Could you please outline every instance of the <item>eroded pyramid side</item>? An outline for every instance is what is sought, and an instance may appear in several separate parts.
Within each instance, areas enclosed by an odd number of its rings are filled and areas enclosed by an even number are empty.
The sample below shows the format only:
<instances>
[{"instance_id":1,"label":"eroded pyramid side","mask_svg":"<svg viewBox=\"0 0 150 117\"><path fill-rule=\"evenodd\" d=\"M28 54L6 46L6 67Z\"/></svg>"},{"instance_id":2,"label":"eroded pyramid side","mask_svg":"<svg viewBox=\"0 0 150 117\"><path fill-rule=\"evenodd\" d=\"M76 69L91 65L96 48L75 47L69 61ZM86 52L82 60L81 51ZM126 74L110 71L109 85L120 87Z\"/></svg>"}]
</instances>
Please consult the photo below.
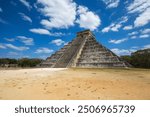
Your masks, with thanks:
<instances>
[{"instance_id":1,"label":"eroded pyramid side","mask_svg":"<svg viewBox=\"0 0 150 117\"><path fill-rule=\"evenodd\" d=\"M101 44L97 42L94 36L90 30L84 30L86 31L79 32L77 33L77 37L72 41L65 46L50 57L49 57L40 65L43 67L52 67L59 68L74 67L93 68L103 68L122 67L126 67L126 64L116 55L111 51L105 47Z\"/></svg>"}]
</instances>

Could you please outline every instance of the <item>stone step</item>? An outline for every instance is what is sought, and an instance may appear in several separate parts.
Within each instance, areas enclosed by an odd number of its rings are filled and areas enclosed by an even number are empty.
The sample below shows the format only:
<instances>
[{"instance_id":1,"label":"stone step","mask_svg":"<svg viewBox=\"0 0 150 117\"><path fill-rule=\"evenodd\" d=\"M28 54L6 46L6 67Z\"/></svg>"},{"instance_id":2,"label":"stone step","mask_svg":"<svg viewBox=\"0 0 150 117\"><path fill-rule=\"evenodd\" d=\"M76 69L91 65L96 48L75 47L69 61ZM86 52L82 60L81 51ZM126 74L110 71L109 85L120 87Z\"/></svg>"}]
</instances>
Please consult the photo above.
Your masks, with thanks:
<instances>
[{"instance_id":1,"label":"stone step","mask_svg":"<svg viewBox=\"0 0 150 117\"><path fill-rule=\"evenodd\" d=\"M54 67L57 68L62 68L67 67L67 66L72 58L75 54L79 48L82 44L82 43L85 39L86 38L80 39L82 38L78 38L76 39L72 42L71 47L64 52L63 56L59 59Z\"/></svg>"},{"instance_id":2,"label":"stone step","mask_svg":"<svg viewBox=\"0 0 150 117\"><path fill-rule=\"evenodd\" d=\"M84 31L77 33L77 37L70 42L58 51L51 55L51 57L48 57L45 61L40 64L44 66L45 67L53 67L57 68L72 67L76 67L74 66L81 67L88 67L92 68L103 67L105 68L110 67L125 67L125 63L120 60L120 58L108 49L98 42L96 40L94 36L89 30L85 30L87 31Z\"/></svg>"},{"instance_id":3,"label":"stone step","mask_svg":"<svg viewBox=\"0 0 150 117\"><path fill-rule=\"evenodd\" d=\"M106 57L112 56L112 54L107 52L86 52L88 53L84 53L80 56L82 57L83 56L91 57L89 56L108 56Z\"/></svg>"},{"instance_id":4,"label":"stone step","mask_svg":"<svg viewBox=\"0 0 150 117\"><path fill-rule=\"evenodd\" d=\"M77 60L83 60L88 59L86 60L90 59L88 60L97 59L95 60L100 59L119 59L117 57L111 56L104 56L100 55L102 56L96 55L98 56L82 56Z\"/></svg>"},{"instance_id":5,"label":"stone step","mask_svg":"<svg viewBox=\"0 0 150 117\"><path fill-rule=\"evenodd\" d=\"M61 57L64 53L71 45L73 41L71 42L70 42L58 51L53 54L49 57L43 62L40 64L40 66L45 67L53 67Z\"/></svg>"},{"instance_id":6,"label":"stone step","mask_svg":"<svg viewBox=\"0 0 150 117\"><path fill-rule=\"evenodd\" d=\"M110 62L112 63L105 62L107 63L101 62L103 63L77 63L77 65L75 66L80 67L94 68L103 68L116 67L125 67L125 64L121 62Z\"/></svg>"}]
</instances>

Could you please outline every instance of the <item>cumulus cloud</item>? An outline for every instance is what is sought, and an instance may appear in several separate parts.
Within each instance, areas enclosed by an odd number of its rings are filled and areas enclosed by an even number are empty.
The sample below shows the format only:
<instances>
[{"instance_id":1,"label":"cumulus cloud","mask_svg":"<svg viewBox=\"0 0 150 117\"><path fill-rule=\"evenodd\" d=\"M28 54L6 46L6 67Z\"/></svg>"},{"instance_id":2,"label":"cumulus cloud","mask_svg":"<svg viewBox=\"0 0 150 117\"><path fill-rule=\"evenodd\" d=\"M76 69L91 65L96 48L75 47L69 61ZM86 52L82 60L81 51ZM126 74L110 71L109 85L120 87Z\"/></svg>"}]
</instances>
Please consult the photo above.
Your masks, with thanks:
<instances>
[{"instance_id":1,"label":"cumulus cloud","mask_svg":"<svg viewBox=\"0 0 150 117\"><path fill-rule=\"evenodd\" d=\"M102 30L103 33L111 31L118 32L119 30L122 26L122 24L118 24L112 23L110 26L106 27Z\"/></svg>"},{"instance_id":2,"label":"cumulus cloud","mask_svg":"<svg viewBox=\"0 0 150 117\"><path fill-rule=\"evenodd\" d=\"M135 0L127 7L128 13L138 13L138 17L135 19L134 24L135 27L140 27L146 25L150 22L150 16L149 18L150 12L150 0Z\"/></svg>"},{"instance_id":3,"label":"cumulus cloud","mask_svg":"<svg viewBox=\"0 0 150 117\"><path fill-rule=\"evenodd\" d=\"M124 49L114 48L110 50L112 51L116 54L120 56L125 55L130 55L131 53L136 51L136 49Z\"/></svg>"},{"instance_id":4,"label":"cumulus cloud","mask_svg":"<svg viewBox=\"0 0 150 117\"><path fill-rule=\"evenodd\" d=\"M116 32L120 30L118 29L122 27L122 25L120 24L116 24L115 26L111 27L111 30Z\"/></svg>"},{"instance_id":5,"label":"cumulus cloud","mask_svg":"<svg viewBox=\"0 0 150 117\"><path fill-rule=\"evenodd\" d=\"M6 46L5 45L0 43L0 49L6 49Z\"/></svg>"},{"instance_id":6,"label":"cumulus cloud","mask_svg":"<svg viewBox=\"0 0 150 117\"><path fill-rule=\"evenodd\" d=\"M131 39L136 39L138 37L136 36L131 36Z\"/></svg>"},{"instance_id":7,"label":"cumulus cloud","mask_svg":"<svg viewBox=\"0 0 150 117\"><path fill-rule=\"evenodd\" d=\"M133 39L138 38L146 38L150 37L150 29L143 29L145 30L135 31L127 34L132 37L129 38Z\"/></svg>"},{"instance_id":8,"label":"cumulus cloud","mask_svg":"<svg viewBox=\"0 0 150 117\"><path fill-rule=\"evenodd\" d=\"M49 29L54 28L67 28L74 25L74 22L76 18L76 3L71 0L37 0L37 4L38 8L37 6L38 11L40 11L44 16L48 18L49 19L43 19L41 22L42 25ZM41 6L43 7L40 7Z\"/></svg>"},{"instance_id":9,"label":"cumulus cloud","mask_svg":"<svg viewBox=\"0 0 150 117\"><path fill-rule=\"evenodd\" d=\"M150 48L150 44L146 45L144 45L143 49L149 49Z\"/></svg>"},{"instance_id":10,"label":"cumulus cloud","mask_svg":"<svg viewBox=\"0 0 150 117\"><path fill-rule=\"evenodd\" d=\"M0 46L4 47L1 49L5 49L8 48L13 49L18 51L22 51L30 49L28 48L30 47L20 46L19 47L12 44L0 44Z\"/></svg>"},{"instance_id":11,"label":"cumulus cloud","mask_svg":"<svg viewBox=\"0 0 150 117\"><path fill-rule=\"evenodd\" d=\"M28 22L32 23L32 19L28 16L23 13L18 13L22 18L24 21L28 21Z\"/></svg>"},{"instance_id":12,"label":"cumulus cloud","mask_svg":"<svg viewBox=\"0 0 150 117\"><path fill-rule=\"evenodd\" d=\"M38 48L35 52L35 53L40 54L48 54L53 52L54 50L48 48L42 47L40 48Z\"/></svg>"},{"instance_id":13,"label":"cumulus cloud","mask_svg":"<svg viewBox=\"0 0 150 117\"><path fill-rule=\"evenodd\" d=\"M31 32L44 35L50 35L50 32L48 30L39 28L33 28L35 29L30 29L30 33Z\"/></svg>"},{"instance_id":14,"label":"cumulus cloud","mask_svg":"<svg viewBox=\"0 0 150 117\"><path fill-rule=\"evenodd\" d=\"M46 17L45 19L42 19L40 23L46 28L49 29L55 28L58 29L66 29L70 27L75 25L75 23L79 24L80 27L83 28L94 30L101 24L101 21L98 15L91 11L86 7L82 6L77 6L77 4L72 0L48 0L37 0L36 7L37 10L42 13L42 15Z\"/></svg>"},{"instance_id":15,"label":"cumulus cloud","mask_svg":"<svg viewBox=\"0 0 150 117\"><path fill-rule=\"evenodd\" d=\"M109 41L109 43L118 44L119 44L128 40L127 38L122 38L124 39L115 40L113 39Z\"/></svg>"},{"instance_id":16,"label":"cumulus cloud","mask_svg":"<svg viewBox=\"0 0 150 117\"><path fill-rule=\"evenodd\" d=\"M8 48L20 51L28 50L30 48L28 47L24 47L22 46L18 47L11 44L6 44L6 48L7 46Z\"/></svg>"},{"instance_id":17,"label":"cumulus cloud","mask_svg":"<svg viewBox=\"0 0 150 117\"><path fill-rule=\"evenodd\" d=\"M107 6L107 8L114 8L118 7L120 0L102 0Z\"/></svg>"},{"instance_id":18,"label":"cumulus cloud","mask_svg":"<svg viewBox=\"0 0 150 117\"><path fill-rule=\"evenodd\" d=\"M145 25L149 23L150 21L150 16L149 18L150 14L150 8L147 9L142 13L138 16L134 22L135 27L140 27Z\"/></svg>"},{"instance_id":19,"label":"cumulus cloud","mask_svg":"<svg viewBox=\"0 0 150 117\"><path fill-rule=\"evenodd\" d=\"M133 26L131 25L127 26L126 26L122 29L126 30L130 30L133 29Z\"/></svg>"},{"instance_id":20,"label":"cumulus cloud","mask_svg":"<svg viewBox=\"0 0 150 117\"><path fill-rule=\"evenodd\" d=\"M22 4L28 8L29 11L30 9L31 11L32 7L29 2L26 1L28 0L19 0Z\"/></svg>"},{"instance_id":21,"label":"cumulus cloud","mask_svg":"<svg viewBox=\"0 0 150 117\"><path fill-rule=\"evenodd\" d=\"M58 46L63 45L61 44L66 44L64 43L66 42L61 39L54 39L56 40L52 40L51 43L56 44Z\"/></svg>"},{"instance_id":22,"label":"cumulus cloud","mask_svg":"<svg viewBox=\"0 0 150 117\"><path fill-rule=\"evenodd\" d=\"M34 39L32 38L27 37L23 36L17 36L17 39L26 45L34 45Z\"/></svg>"},{"instance_id":23,"label":"cumulus cloud","mask_svg":"<svg viewBox=\"0 0 150 117\"><path fill-rule=\"evenodd\" d=\"M78 9L78 11L77 11L79 15L79 19L76 20L76 24L77 22L80 26L82 28L93 30L97 29L101 23L101 21L98 15L97 15L93 12L89 11L87 7L83 6L79 6Z\"/></svg>"},{"instance_id":24,"label":"cumulus cloud","mask_svg":"<svg viewBox=\"0 0 150 117\"><path fill-rule=\"evenodd\" d=\"M130 36L137 35L138 33L139 32L135 31L127 34Z\"/></svg>"},{"instance_id":25,"label":"cumulus cloud","mask_svg":"<svg viewBox=\"0 0 150 117\"><path fill-rule=\"evenodd\" d=\"M140 35L139 38L146 38L150 37L150 35L146 34L142 35Z\"/></svg>"},{"instance_id":26,"label":"cumulus cloud","mask_svg":"<svg viewBox=\"0 0 150 117\"><path fill-rule=\"evenodd\" d=\"M64 33L58 32L51 33L49 30L40 28L36 28L28 30L33 33L44 35L55 36L57 37L65 35Z\"/></svg>"},{"instance_id":27,"label":"cumulus cloud","mask_svg":"<svg viewBox=\"0 0 150 117\"><path fill-rule=\"evenodd\" d=\"M126 16L123 17L117 20L117 22L112 23L108 26L102 29L102 32L105 33L111 31L118 32L119 30L122 26L122 25L128 21L128 17Z\"/></svg>"},{"instance_id":28,"label":"cumulus cloud","mask_svg":"<svg viewBox=\"0 0 150 117\"><path fill-rule=\"evenodd\" d=\"M150 29L145 29L140 31L142 32L140 33L145 34L150 34Z\"/></svg>"},{"instance_id":29,"label":"cumulus cloud","mask_svg":"<svg viewBox=\"0 0 150 117\"><path fill-rule=\"evenodd\" d=\"M131 13L136 13L136 12L140 13L145 11L150 5L150 1L148 0L134 0L127 8L128 12Z\"/></svg>"}]
</instances>

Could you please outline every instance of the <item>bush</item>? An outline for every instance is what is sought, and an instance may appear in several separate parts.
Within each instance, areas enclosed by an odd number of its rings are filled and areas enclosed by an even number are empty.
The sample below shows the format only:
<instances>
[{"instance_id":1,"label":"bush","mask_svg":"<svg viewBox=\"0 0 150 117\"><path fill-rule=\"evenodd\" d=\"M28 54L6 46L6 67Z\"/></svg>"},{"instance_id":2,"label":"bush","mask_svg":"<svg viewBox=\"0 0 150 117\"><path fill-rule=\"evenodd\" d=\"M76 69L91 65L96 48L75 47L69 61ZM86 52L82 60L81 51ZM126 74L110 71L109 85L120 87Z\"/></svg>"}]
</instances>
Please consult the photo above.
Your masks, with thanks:
<instances>
[{"instance_id":1,"label":"bush","mask_svg":"<svg viewBox=\"0 0 150 117\"><path fill-rule=\"evenodd\" d=\"M4 58L0 58L0 66L3 66L8 65L8 66L12 64L16 64L20 67L34 67L41 63L42 61L42 59L31 59L27 58L17 59L19 60L15 59Z\"/></svg>"},{"instance_id":2,"label":"bush","mask_svg":"<svg viewBox=\"0 0 150 117\"><path fill-rule=\"evenodd\" d=\"M23 67L34 67L42 62L42 60L40 59L34 59L22 58L24 59L19 59L18 62L18 66Z\"/></svg>"},{"instance_id":3,"label":"bush","mask_svg":"<svg viewBox=\"0 0 150 117\"><path fill-rule=\"evenodd\" d=\"M121 58L126 61L133 66L137 68L150 68L150 50L148 49L144 50L140 50L131 54L131 56L122 56Z\"/></svg>"}]
</instances>

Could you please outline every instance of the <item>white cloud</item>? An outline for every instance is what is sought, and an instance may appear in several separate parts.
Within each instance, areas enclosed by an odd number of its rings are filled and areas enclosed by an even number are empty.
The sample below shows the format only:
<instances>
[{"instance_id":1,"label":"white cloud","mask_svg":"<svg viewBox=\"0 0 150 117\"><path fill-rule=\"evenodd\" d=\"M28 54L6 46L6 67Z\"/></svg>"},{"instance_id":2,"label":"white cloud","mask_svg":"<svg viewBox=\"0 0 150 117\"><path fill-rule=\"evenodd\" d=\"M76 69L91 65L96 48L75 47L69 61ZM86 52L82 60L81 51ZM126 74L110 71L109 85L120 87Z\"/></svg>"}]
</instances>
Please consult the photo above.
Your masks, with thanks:
<instances>
[{"instance_id":1,"label":"white cloud","mask_svg":"<svg viewBox=\"0 0 150 117\"><path fill-rule=\"evenodd\" d=\"M74 26L75 22L79 24L80 26L80 27L93 30L98 29L96 28L100 25L101 21L99 17L99 16L94 13L90 11L89 11L87 7L79 6L78 5L78 10L76 3L72 0L48 0L37 0L36 7L37 10L43 14L46 18L41 20L41 22L40 22L45 28L50 29L55 28L57 29L68 28L72 26ZM79 19L78 17L79 15Z\"/></svg>"},{"instance_id":2,"label":"white cloud","mask_svg":"<svg viewBox=\"0 0 150 117\"><path fill-rule=\"evenodd\" d=\"M40 54L48 54L53 52L54 50L48 48L42 47L38 49L35 51L35 53Z\"/></svg>"},{"instance_id":3,"label":"white cloud","mask_svg":"<svg viewBox=\"0 0 150 117\"><path fill-rule=\"evenodd\" d=\"M12 45L13 44L5 44L5 47L19 51L22 51L30 49L29 48L29 47L20 46L20 47Z\"/></svg>"},{"instance_id":4,"label":"white cloud","mask_svg":"<svg viewBox=\"0 0 150 117\"><path fill-rule=\"evenodd\" d=\"M139 49L139 47L138 46L135 46L131 47L131 49Z\"/></svg>"},{"instance_id":5,"label":"white cloud","mask_svg":"<svg viewBox=\"0 0 150 117\"><path fill-rule=\"evenodd\" d=\"M26 1L28 0L19 0L22 4L28 8L29 11L30 9L31 11L32 7L29 2Z\"/></svg>"},{"instance_id":6,"label":"white cloud","mask_svg":"<svg viewBox=\"0 0 150 117\"><path fill-rule=\"evenodd\" d=\"M138 16L134 22L135 27L138 27L146 25L150 22L150 16L149 18L150 14L150 8L148 8L148 9L144 11L144 12L139 15L139 18Z\"/></svg>"},{"instance_id":7,"label":"white cloud","mask_svg":"<svg viewBox=\"0 0 150 117\"><path fill-rule=\"evenodd\" d=\"M33 38L29 38L24 36L17 36L17 39L26 45L34 45L34 39Z\"/></svg>"},{"instance_id":8,"label":"white cloud","mask_svg":"<svg viewBox=\"0 0 150 117\"><path fill-rule=\"evenodd\" d=\"M4 44L0 44L0 49L6 49L6 48Z\"/></svg>"},{"instance_id":9,"label":"white cloud","mask_svg":"<svg viewBox=\"0 0 150 117\"><path fill-rule=\"evenodd\" d=\"M2 8L0 8L0 12L3 12Z\"/></svg>"},{"instance_id":10,"label":"white cloud","mask_svg":"<svg viewBox=\"0 0 150 117\"><path fill-rule=\"evenodd\" d=\"M138 12L139 13L144 12L149 6L150 8L150 0L134 0L127 8L128 12L130 13L134 13Z\"/></svg>"},{"instance_id":11,"label":"white cloud","mask_svg":"<svg viewBox=\"0 0 150 117\"><path fill-rule=\"evenodd\" d=\"M122 25L120 24L116 24L115 26L111 27L111 30L117 32L120 30L118 29L122 27Z\"/></svg>"},{"instance_id":12,"label":"white cloud","mask_svg":"<svg viewBox=\"0 0 150 117\"><path fill-rule=\"evenodd\" d=\"M143 30L138 31L140 32L136 31L132 32L133 33L129 33L127 34L132 37L129 38L133 39L140 38L146 38L150 37L150 33L149 35L150 31L149 29L145 29ZM139 33L139 37L138 35Z\"/></svg>"},{"instance_id":13,"label":"white cloud","mask_svg":"<svg viewBox=\"0 0 150 117\"><path fill-rule=\"evenodd\" d=\"M111 31L118 32L119 30L122 26L122 24L118 24L112 23L110 26L106 27L102 30L103 33Z\"/></svg>"},{"instance_id":14,"label":"white cloud","mask_svg":"<svg viewBox=\"0 0 150 117\"><path fill-rule=\"evenodd\" d=\"M136 49L122 49L114 48L110 50L112 51L116 54L121 56L124 55L130 55L131 53L136 51Z\"/></svg>"},{"instance_id":15,"label":"white cloud","mask_svg":"<svg viewBox=\"0 0 150 117\"><path fill-rule=\"evenodd\" d=\"M40 28L36 28L28 30L33 33L44 35L54 36L57 37L65 35L64 33L58 32L51 33L49 30Z\"/></svg>"},{"instance_id":16,"label":"white cloud","mask_svg":"<svg viewBox=\"0 0 150 117\"><path fill-rule=\"evenodd\" d=\"M150 37L150 35L146 34L142 35L140 35L139 38L146 38Z\"/></svg>"},{"instance_id":17,"label":"white cloud","mask_svg":"<svg viewBox=\"0 0 150 117\"><path fill-rule=\"evenodd\" d=\"M103 34L104 33L111 31L118 32L119 30L122 26L122 24L126 23L128 21L128 17L126 16L124 16L120 18L115 22L110 24L110 26L108 26L103 29L102 30Z\"/></svg>"},{"instance_id":18,"label":"white cloud","mask_svg":"<svg viewBox=\"0 0 150 117\"><path fill-rule=\"evenodd\" d=\"M106 27L102 30L103 33L108 32L113 30L110 29L113 29L111 28L115 26L115 23L112 23L110 26Z\"/></svg>"},{"instance_id":19,"label":"white cloud","mask_svg":"<svg viewBox=\"0 0 150 117\"><path fill-rule=\"evenodd\" d=\"M23 13L18 13L22 18L24 21L28 21L28 22L32 23L32 19L28 16Z\"/></svg>"},{"instance_id":20,"label":"white cloud","mask_svg":"<svg viewBox=\"0 0 150 117\"><path fill-rule=\"evenodd\" d=\"M64 43L66 42L61 39L55 39L57 40L52 40L51 43L56 44L58 46L63 45L61 44L66 44Z\"/></svg>"},{"instance_id":21,"label":"white cloud","mask_svg":"<svg viewBox=\"0 0 150 117\"><path fill-rule=\"evenodd\" d=\"M150 29L145 29L140 31L142 32L140 33L145 34L150 34Z\"/></svg>"},{"instance_id":22,"label":"white cloud","mask_svg":"<svg viewBox=\"0 0 150 117\"><path fill-rule=\"evenodd\" d=\"M87 7L83 6L79 6L78 8L78 12L77 10L79 17L80 18L75 21L81 26L79 27L83 28L93 30L97 29L101 23L101 21L98 15L97 15L93 12L89 11Z\"/></svg>"},{"instance_id":23,"label":"white cloud","mask_svg":"<svg viewBox=\"0 0 150 117\"><path fill-rule=\"evenodd\" d=\"M71 0L38 0L37 3L37 8L44 16L48 18L48 21L47 19L43 19L41 22L42 25L49 29L54 28L67 28L74 25L74 22L76 18L76 3ZM43 7L38 8L38 5Z\"/></svg>"},{"instance_id":24,"label":"white cloud","mask_svg":"<svg viewBox=\"0 0 150 117\"><path fill-rule=\"evenodd\" d=\"M136 36L131 36L131 39L136 39L138 37Z\"/></svg>"},{"instance_id":25,"label":"white cloud","mask_svg":"<svg viewBox=\"0 0 150 117\"><path fill-rule=\"evenodd\" d=\"M30 29L30 33L31 32L44 35L50 35L50 32L48 30L39 28L33 28L35 29Z\"/></svg>"},{"instance_id":26,"label":"white cloud","mask_svg":"<svg viewBox=\"0 0 150 117\"><path fill-rule=\"evenodd\" d=\"M13 42L16 40L12 38L5 38L6 41Z\"/></svg>"},{"instance_id":27,"label":"white cloud","mask_svg":"<svg viewBox=\"0 0 150 117\"><path fill-rule=\"evenodd\" d=\"M150 0L135 0L127 7L128 13L138 13L138 17L135 19L134 24L135 27L140 27L146 25L150 22L150 16L149 18L150 14Z\"/></svg>"},{"instance_id":28,"label":"white cloud","mask_svg":"<svg viewBox=\"0 0 150 117\"><path fill-rule=\"evenodd\" d=\"M107 6L107 8L114 8L118 7L120 0L102 0Z\"/></svg>"},{"instance_id":29,"label":"white cloud","mask_svg":"<svg viewBox=\"0 0 150 117\"><path fill-rule=\"evenodd\" d=\"M111 28L109 25L108 27L106 27L103 29L102 30L103 33L109 32Z\"/></svg>"},{"instance_id":30,"label":"white cloud","mask_svg":"<svg viewBox=\"0 0 150 117\"><path fill-rule=\"evenodd\" d=\"M130 53L130 51L125 49L121 49L115 48L110 50L113 51L115 54L120 55L129 55Z\"/></svg>"},{"instance_id":31,"label":"white cloud","mask_svg":"<svg viewBox=\"0 0 150 117\"><path fill-rule=\"evenodd\" d=\"M150 44L146 45L142 48L145 49L150 49Z\"/></svg>"},{"instance_id":32,"label":"white cloud","mask_svg":"<svg viewBox=\"0 0 150 117\"><path fill-rule=\"evenodd\" d=\"M122 29L126 30L130 30L133 29L133 26L131 25L127 26L126 26Z\"/></svg>"},{"instance_id":33,"label":"white cloud","mask_svg":"<svg viewBox=\"0 0 150 117\"><path fill-rule=\"evenodd\" d=\"M139 32L135 31L127 34L130 36L137 35L138 33Z\"/></svg>"},{"instance_id":34,"label":"white cloud","mask_svg":"<svg viewBox=\"0 0 150 117\"><path fill-rule=\"evenodd\" d=\"M124 16L119 19L120 20L120 24L126 23L128 21L128 17L126 16Z\"/></svg>"},{"instance_id":35,"label":"white cloud","mask_svg":"<svg viewBox=\"0 0 150 117\"><path fill-rule=\"evenodd\" d=\"M109 41L109 43L118 44L119 44L128 40L127 38L123 38L125 39L113 40L113 39Z\"/></svg>"}]
</instances>

